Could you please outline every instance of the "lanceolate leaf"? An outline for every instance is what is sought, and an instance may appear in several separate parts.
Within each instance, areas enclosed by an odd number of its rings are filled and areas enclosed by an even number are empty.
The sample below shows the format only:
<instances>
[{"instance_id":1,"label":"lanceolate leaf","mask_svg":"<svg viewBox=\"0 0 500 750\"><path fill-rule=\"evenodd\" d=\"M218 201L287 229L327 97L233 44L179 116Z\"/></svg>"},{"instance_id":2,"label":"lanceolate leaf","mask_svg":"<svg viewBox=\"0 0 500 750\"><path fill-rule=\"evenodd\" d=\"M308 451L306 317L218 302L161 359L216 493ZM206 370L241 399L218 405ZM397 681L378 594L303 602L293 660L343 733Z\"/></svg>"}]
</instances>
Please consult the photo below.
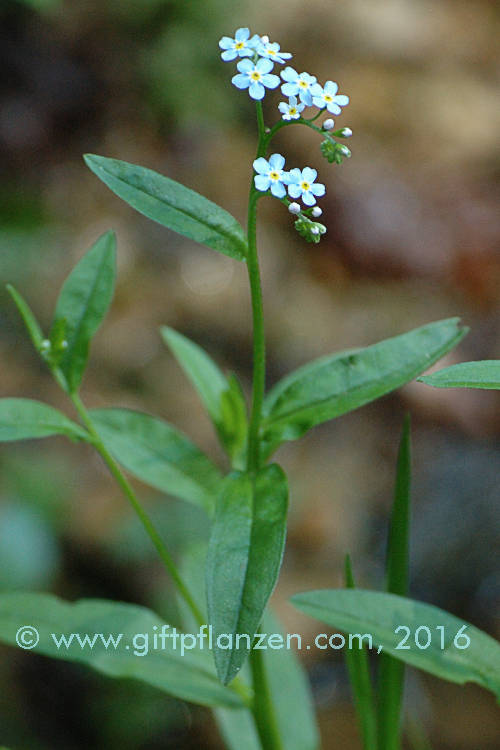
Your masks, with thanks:
<instances>
[{"instance_id":1,"label":"lanceolate leaf","mask_svg":"<svg viewBox=\"0 0 500 750\"><path fill-rule=\"evenodd\" d=\"M292 603L299 609L312 617L349 633L371 634L374 644L393 656L411 665L444 679L461 684L472 681L491 691L500 699L500 643L475 627L437 607L388 593L362 590L322 590L298 594L292 597Z\"/></svg>"},{"instance_id":2,"label":"lanceolate leaf","mask_svg":"<svg viewBox=\"0 0 500 750\"><path fill-rule=\"evenodd\" d=\"M63 435L73 439L85 440L89 438L87 432L60 412L49 405L34 400L19 398L5 398L0 400L0 442L14 441L26 439L41 438L56 435Z\"/></svg>"},{"instance_id":3,"label":"lanceolate leaf","mask_svg":"<svg viewBox=\"0 0 500 750\"><path fill-rule=\"evenodd\" d=\"M319 750L320 744L313 703L307 676L293 650L287 647L280 649L267 648L263 653L266 670L268 676L271 698L276 714L277 723L283 746L287 750ZM261 750L261 746L256 734L251 715L246 711L238 710L216 709L216 716L220 729L229 750ZM268 613L264 617L261 629L262 634L272 635L281 633L281 627L274 617ZM286 643L285 636L282 643Z\"/></svg>"},{"instance_id":4,"label":"lanceolate leaf","mask_svg":"<svg viewBox=\"0 0 500 750\"><path fill-rule=\"evenodd\" d=\"M388 538L386 569L386 586L389 593L407 596L409 584L409 553L411 462L410 425L409 415L404 423L398 456L394 500ZM378 680L378 712L379 746L388 750L400 750L401 742L400 732L404 682L405 663L383 652L380 657Z\"/></svg>"},{"instance_id":5,"label":"lanceolate leaf","mask_svg":"<svg viewBox=\"0 0 500 750\"><path fill-rule=\"evenodd\" d=\"M162 336L197 391L211 418L223 446L233 460L237 462L245 447L247 428L247 419L245 402L238 381L233 377L228 379L203 349L186 337L170 328L164 326L161 330Z\"/></svg>"},{"instance_id":6,"label":"lanceolate leaf","mask_svg":"<svg viewBox=\"0 0 500 750\"><path fill-rule=\"evenodd\" d=\"M365 647L361 648L344 649L344 655L359 721L363 742L363 750L377 750L377 718L371 680L368 656ZM347 554L345 562L345 588L354 589L355 585L350 558Z\"/></svg>"},{"instance_id":7,"label":"lanceolate leaf","mask_svg":"<svg viewBox=\"0 0 500 750\"><path fill-rule=\"evenodd\" d=\"M272 388L265 400L262 433L268 445L268 454L283 441L297 439L311 427L353 410L388 393L414 378L456 345L468 331L459 327L457 317L433 323L366 348L343 352L318 359L293 372Z\"/></svg>"},{"instance_id":8,"label":"lanceolate leaf","mask_svg":"<svg viewBox=\"0 0 500 750\"><path fill-rule=\"evenodd\" d=\"M234 472L225 479L218 499L207 559L207 597L209 621L214 631L214 656L219 677L224 684L229 683L241 668L260 623L265 607L277 580L284 549L288 493L286 477L280 467L274 464L261 470L254 479L246 473ZM218 646L217 640L223 633L225 637Z\"/></svg>"},{"instance_id":9,"label":"lanceolate leaf","mask_svg":"<svg viewBox=\"0 0 500 750\"><path fill-rule=\"evenodd\" d=\"M307 676L294 652L296 641L292 634L290 641L291 648L267 648L263 651L264 661L268 677L272 703L275 709L279 729L285 750L319 750L319 738L312 698ZM217 709L216 714L217 722L229 750L261 750L251 713L247 710ZM183 579L187 584L202 612L205 595L205 578L203 572L205 566L206 552L206 545L194 544L187 549L183 556L181 571ZM265 613L259 630L268 636L281 633L282 628L268 608ZM189 632L196 632L198 628L186 606L181 601L179 596L183 627ZM248 669L248 662L240 671L240 677L246 681ZM287 644L286 637L283 637L283 644Z\"/></svg>"},{"instance_id":10,"label":"lanceolate leaf","mask_svg":"<svg viewBox=\"0 0 500 750\"><path fill-rule=\"evenodd\" d=\"M95 155L87 154L84 158L87 165L112 191L138 211L158 223L195 241L208 246L222 253L239 260L245 260L247 247L244 232L240 224L226 211L194 191L149 169L122 161Z\"/></svg>"},{"instance_id":11,"label":"lanceolate leaf","mask_svg":"<svg viewBox=\"0 0 500 750\"><path fill-rule=\"evenodd\" d=\"M8 284L7 289L11 296L25 324L31 339L36 349L39 350L41 344L44 339L43 333L32 311L27 303L16 289L12 285Z\"/></svg>"},{"instance_id":12,"label":"lanceolate leaf","mask_svg":"<svg viewBox=\"0 0 500 750\"><path fill-rule=\"evenodd\" d=\"M54 363L62 373L66 381L68 392L75 392L79 387L86 365L90 342L103 319L112 300L115 278L116 239L113 232L108 232L101 236L73 270L65 282L57 302L52 331L51 340L59 336L63 330L67 347L59 349L60 353Z\"/></svg>"},{"instance_id":13,"label":"lanceolate leaf","mask_svg":"<svg viewBox=\"0 0 500 750\"><path fill-rule=\"evenodd\" d=\"M485 360L457 364L443 369L426 376L421 376L418 380L432 386L442 388L459 388L500 389L500 360Z\"/></svg>"},{"instance_id":14,"label":"lanceolate leaf","mask_svg":"<svg viewBox=\"0 0 500 750\"><path fill-rule=\"evenodd\" d=\"M221 480L220 473L207 457L182 433L163 420L146 414L126 409L112 408L91 411L91 417L106 447L125 468L142 481L164 492L200 505L211 515Z\"/></svg>"},{"instance_id":15,"label":"lanceolate leaf","mask_svg":"<svg viewBox=\"0 0 500 750\"><path fill-rule=\"evenodd\" d=\"M160 638L161 633L172 634L172 629L150 610L140 606L102 600L81 600L73 604L67 603L51 595L30 593L8 593L0 595L0 641L15 646L17 644L35 653L67 661L82 663L110 677L138 679L171 695L184 700L209 706L242 707L242 702L232 690L223 688L217 680L208 651L196 647L181 653L179 639L174 647L172 637Z\"/></svg>"}]
</instances>

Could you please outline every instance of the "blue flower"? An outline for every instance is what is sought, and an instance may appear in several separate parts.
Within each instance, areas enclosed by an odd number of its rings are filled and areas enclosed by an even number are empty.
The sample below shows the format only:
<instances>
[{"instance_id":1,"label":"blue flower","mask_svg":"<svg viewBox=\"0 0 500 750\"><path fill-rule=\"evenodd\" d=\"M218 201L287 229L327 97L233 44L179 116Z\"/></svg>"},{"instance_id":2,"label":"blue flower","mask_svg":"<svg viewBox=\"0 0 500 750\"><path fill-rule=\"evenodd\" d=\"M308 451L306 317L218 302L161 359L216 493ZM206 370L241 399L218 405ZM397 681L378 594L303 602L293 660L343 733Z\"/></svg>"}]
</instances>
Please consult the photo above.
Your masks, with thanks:
<instances>
[{"instance_id":1,"label":"blue flower","mask_svg":"<svg viewBox=\"0 0 500 750\"><path fill-rule=\"evenodd\" d=\"M289 98L288 104L285 102L281 102L278 106L279 110L282 114L282 119L287 121L299 119L302 111L304 110L305 106L304 104L298 104L297 99L294 95Z\"/></svg>"},{"instance_id":2,"label":"blue flower","mask_svg":"<svg viewBox=\"0 0 500 750\"><path fill-rule=\"evenodd\" d=\"M283 198L286 194L286 190L284 185L288 183L288 173L284 172L283 169L285 163L285 159L282 155L275 153L270 156L269 161L262 157L256 159L253 163L253 167L258 174L254 177L254 183L257 190L265 192L270 188L272 195L278 198Z\"/></svg>"},{"instance_id":3,"label":"blue flower","mask_svg":"<svg viewBox=\"0 0 500 750\"><path fill-rule=\"evenodd\" d=\"M284 64L286 60L291 59L293 55L290 53L280 52L280 45L277 43L270 43L267 37L262 37L259 44L257 46L257 51L260 56L270 59L277 63Z\"/></svg>"},{"instance_id":4,"label":"blue flower","mask_svg":"<svg viewBox=\"0 0 500 750\"><path fill-rule=\"evenodd\" d=\"M250 97L255 100L260 100L265 96L265 87L273 89L279 85L280 81L279 76L270 74L273 64L271 60L260 57L256 64L249 59L245 59L238 62L237 67L239 74L235 75L232 79L233 84L240 89L244 89L248 88Z\"/></svg>"},{"instance_id":5,"label":"blue flower","mask_svg":"<svg viewBox=\"0 0 500 750\"><path fill-rule=\"evenodd\" d=\"M310 206L315 205L316 201L315 196L320 197L324 195L326 191L324 185L319 183L314 183L317 176L317 171L309 167L306 167L302 170L296 168L292 169L287 175L288 192L289 196L295 199L301 197L305 205Z\"/></svg>"},{"instance_id":6,"label":"blue flower","mask_svg":"<svg viewBox=\"0 0 500 750\"><path fill-rule=\"evenodd\" d=\"M346 106L349 102L349 97L345 95L337 95L338 83L328 80L323 88L318 83L314 84L311 88L312 99L315 106L321 109L327 108L330 113L337 115L341 114L341 107Z\"/></svg>"},{"instance_id":7,"label":"blue flower","mask_svg":"<svg viewBox=\"0 0 500 750\"><path fill-rule=\"evenodd\" d=\"M307 106L312 106L312 98L310 90L311 86L315 84L317 79L305 72L298 74L293 68L288 66L281 73L281 77L286 83L281 86L281 92L287 96L294 96L298 95L301 101Z\"/></svg>"},{"instance_id":8,"label":"blue flower","mask_svg":"<svg viewBox=\"0 0 500 750\"><path fill-rule=\"evenodd\" d=\"M235 33L235 39L225 36L219 41L219 46L223 51L221 56L223 61L231 61L239 57L253 57L256 45L260 42L260 38L257 34L250 38L250 32L248 28L239 28Z\"/></svg>"}]
</instances>

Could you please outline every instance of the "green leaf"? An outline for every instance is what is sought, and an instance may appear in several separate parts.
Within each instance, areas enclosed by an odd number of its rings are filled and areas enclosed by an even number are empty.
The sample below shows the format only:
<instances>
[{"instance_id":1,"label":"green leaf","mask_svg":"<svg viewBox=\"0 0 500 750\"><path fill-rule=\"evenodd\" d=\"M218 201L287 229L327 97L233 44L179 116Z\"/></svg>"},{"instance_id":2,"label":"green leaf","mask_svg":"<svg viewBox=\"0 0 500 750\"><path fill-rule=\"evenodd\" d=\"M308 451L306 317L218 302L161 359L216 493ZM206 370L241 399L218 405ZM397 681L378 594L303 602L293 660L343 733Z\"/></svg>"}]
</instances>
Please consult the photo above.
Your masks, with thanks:
<instances>
[{"instance_id":1,"label":"green leaf","mask_svg":"<svg viewBox=\"0 0 500 750\"><path fill-rule=\"evenodd\" d=\"M500 360L484 360L457 364L443 369L426 376L422 376L417 380L432 386L440 388L468 388L491 389L500 389Z\"/></svg>"},{"instance_id":2,"label":"green leaf","mask_svg":"<svg viewBox=\"0 0 500 750\"><path fill-rule=\"evenodd\" d=\"M245 401L236 377L226 378L219 368L202 348L171 328L164 326L161 330L162 337L178 361L187 376L197 391L211 418L221 442L237 469L241 467L241 460L245 450L247 430L247 418Z\"/></svg>"},{"instance_id":3,"label":"green leaf","mask_svg":"<svg viewBox=\"0 0 500 750\"><path fill-rule=\"evenodd\" d=\"M206 578L209 622L214 628L214 657L219 677L224 684L230 683L241 667L249 651L254 635L257 631L266 605L276 583L284 550L288 493L286 477L280 467L274 464L259 471L254 479L247 473L234 472L225 479L216 506L216 513L208 550ZM228 635L217 648L216 639L222 634Z\"/></svg>"},{"instance_id":4,"label":"green leaf","mask_svg":"<svg viewBox=\"0 0 500 750\"><path fill-rule=\"evenodd\" d=\"M122 161L91 154L86 154L84 158L87 165L113 192L138 211L151 219L176 232L238 260L245 260L247 249L244 231L239 223L226 211L194 191L149 169Z\"/></svg>"},{"instance_id":5,"label":"green leaf","mask_svg":"<svg viewBox=\"0 0 500 750\"><path fill-rule=\"evenodd\" d=\"M263 653L272 701L276 712L280 735L287 750L319 750L318 731L310 688L307 676L293 649L296 642L292 636L291 641L292 648L277 649L267 648ZM217 709L215 713L218 725L227 745L230 750L261 750L251 713L243 709ZM206 545L193 544L183 553L181 573L202 612L205 599L205 578L203 574L206 557ZM266 610L260 631L269 635L282 633L282 629L276 618ZM178 597L184 630L195 632L198 628L190 612L183 601ZM247 663L242 669L239 676L250 681L250 677ZM282 641L286 643L286 635ZM282 689L286 684L286 692Z\"/></svg>"},{"instance_id":6,"label":"green leaf","mask_svg":"<svg viewBox=\"0 0 500 750\"><path fill-rule=\"evenodd\" d=\"M411 464L410 421L408 415L404 422L398 457L395 490L388 540L386 568L388 593L407 596L409 584L409 550L410 516ZM378 714L379 746L387 750L401 750L401 714L404 686L404 663L383 652L380 658L378 681Z\"/></svg>"},{"instance_id":7,"label":"green leaf","mask_svg":"<svg viewBox=\"0 0 500 750\"><path fill-rule=\"evenodd\" d=\"M344 649L344 655L354 698L354 702L359 719L364 750L377 750L377 721L367 651L363 648ZM348 554L345 561L345 584L348 589L355 589L355 584L350 559Z\"/></svg>"},{"instance_id":8,"label":"green leaf","mask_svg":"<svg viewBox=\"0 0 500 750\"><path fill-rule=\"evenodd\" d=\"M17 290L12 285L8 284L7 289L13 300L26 326L33 344L38 352L44 339L43 333L39 324L29 306Z\"/></svg>"},{"instance_id":9,"label":"green leaf","mask_svg":"<svg viewBox=\"0 0 500 750\"><path fill-rule=\"evenodd\" d=\"M288 648L277 649L267 648L263 653L265 666L269 681L270 693L276 715L279 732L285 750L320 750L319 735L309 683L303 667L292 649ZM262 750L257 736L251 714L246 711L238 710L216 709L216 718L223 737L230 750ZM283 634L280 625L271 613L266 613L260 631L268 635ZM285 645L287 636L282 636Z\"/></svg>"},{"instance_id":10,"label":"green leaf","mask_svg":"<svg viewBox=\"0 0 500 750\"><path fill-rule=\"evenodd\" d=\"M456 345L468 331L458 326L458 317L430 324L363 349L350 350L321 358L304 366L287 376L271 389L264 402L262 433L268 444L265 452L268 456L282 441L297 439L314 426L360 407L398 388L426 369Z\"/></svg>"},{"instance_id":11,"label":"green leaf","mask_svg":"<svg viewBox=\"0 0 500 750\"><path fill-rule=\"evenodd\" d=\"M0 594L0 641L16 646L16 638L33 652L54 658L82 663L110 677L138 679L178 698L208 706L242 707L242 702L233 691L222 688L216 677L208 652L197 647L181 653L180 642L174 647L172 637L160 638L164 622L153 612L140 606L102 600L87 599L71 604L51 595L28 593ZM83 640L87 634L91 640L97 634L92 648L88 641L82 647L75 636L67 648L60 639L62 634L68 638L77 633ZM36 640L35 633L25 630L29 625L38 631L39 642L33 649L29 643L30 636ZM164 633L172 633L167 624ZM156 649L154 638L158 634ZM114 641L108 640L113 635Z\"/></svg>"},{"instance_id":12,"label":"green leaf","mask_svg":"<svg viewBox=\"0 0 500 750\"><path fill-rule=\"evenodd\" d=\"M292 597L292 603L300 610L312 617L349 633L368 633L372 635L374 644L393 656L411 665L444 679L461 684L472 681L491 691L500 699L500 645L491 637L475 627L437 607L388 593L363 590L321 590L298 594ZM409 636L405 643L406 630L395 630L402 626L410 629ZM428 632L430 636L429 646L425 648L428 638Z\"/></svg>"},{"instance_id":13,"label":"green leaf","mask_svg":"<svg viewBox=\"0 0 500 750\"><path fill-rule=\"evenodd\" d=\"M88 440L89 436L86 431L63 414L49 405L34 400L19 398L5 398L0 400L0 442L4 442L46 437L56 435L63 435L73 439L82 440Z\"/></svg>"},{"instance_id":14,"label":"green leaf","mask_svg":"<svg viewBox=\"0 0 500 750\"><path fill-rule=\"evenodd\" d=\"M127 409L111 408L90 411L91 417L102 440L109 451L125 468L138 478L161 491L189 501L201 506L211 515L221 480L220 473L207 457L184 435L168 423L150 415Z\"/></svg>"},{"instance_id":15,"label":"green leaf","mask_svg":"<svg viewBox=\"0 0 500 750\"><path fill-rule=\"evenodd\" d=\"M52 362L62 373L67 383L67 390L72 393L78 390L87 361L90 342L108 310L113 294L115 279L116 240L113 232L108 232L102 235L76 266L65 281L58 299L50 339L55 340L60 338L60 334L63 330L67 347L60 346Z\"/></svg>"}]
</instances>

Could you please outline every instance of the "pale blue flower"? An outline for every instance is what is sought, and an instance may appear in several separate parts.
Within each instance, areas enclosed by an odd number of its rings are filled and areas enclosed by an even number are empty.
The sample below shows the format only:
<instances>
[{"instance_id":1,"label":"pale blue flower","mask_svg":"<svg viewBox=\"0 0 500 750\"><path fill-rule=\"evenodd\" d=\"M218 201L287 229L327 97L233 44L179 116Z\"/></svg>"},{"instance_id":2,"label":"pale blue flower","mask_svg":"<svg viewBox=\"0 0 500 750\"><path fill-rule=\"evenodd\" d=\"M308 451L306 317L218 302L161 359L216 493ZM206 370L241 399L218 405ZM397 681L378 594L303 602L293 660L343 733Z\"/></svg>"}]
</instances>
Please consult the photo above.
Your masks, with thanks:
<instances>
[{"instance_id":1,"label":"pale blue flower","mask_svg":"<svg viewBox=\"0 0 500 750\"><path fill-rule=\"evenodd\" d=\"M282 114L282 119L287 121L299 119L301 115L301 113L304 109L305 105L301 103L299 104L295 96L291 96L289 99L288 104L285 102L281 102L278 106L279 110Z\"/></svg>"},{"instance_id":2,"label":"pale blue flower","mask_svg":"<svg viewBox=\"0 0 500 750\"><path fill-rule=\"evenodd\" d=\"M295 168L289 171L287 179L288 189L289 196L295 199L301 198L305 205L312 206L316 204L316 197L320 197L324 195L326 191L324 185L319 183L314 183L317 176L317 171L309 167L306 167L302 170Z\"/></svg>"},{"instance_id":3,"label":"pale blue flower","mask_svg":"<svg viewBox=\"0 0 500 750\"><path fill-rule=\"evenodd\" d=\"M268 58L279 64L284 64L286 60L291 59L293 55L290 53L280 52L280 45L277 43L272 43L264 36L257 45L257 51L259 55L265 58Z\"/></svg>"},{"instance_id":4,"label":"pale blue flower","mask_svg":"<svg viewBox=\"0 0 500 750\"><path fill-rule=\"evenodd\" d=\"M285 163L285 159L282 155L275 153L270 156L269 161L262 157L256 159L253 163L253 167L258 174L254 176L254 183L257 190L264 192L270 189L272 194L278 198L283 198L286 194L286 190L285 185L288 181L288 173L283 171Z\"/></svg>"},{"instance_id":5,"label":"pale blue flower","mask_svg":"<svg viewBox=\"0 0 500 750\"><path fill-rule=\"evenodd\" d=\"M256 64L249 59L245 59L238 62L237 67L239 74L235 75L232 79L233 84L240 89L244 89L248 88L250 97L255 100L261 100L265 94L265 88L274 89L279 85L280 81L279 77L269 73L273 68L273 64L271 60L260 57Z\"/></svg>"},{"instance_id":6,"label":"pale blue flower","mask_svg":"<svg viewBox=\"0 0 500 750\"><path fill-rule=\"evenodd\" d=\"M260 38L257 34L250 38L250 32L248 28L239 28L235 33L235 39L225 36L219 41L219 47L223 50L221 57L223 61L231 61L239 57L253 57L256 45L260 42Z\"/></svg>"},{"instance_id":7,"label":"pale blue flower","mask_svg":"<svg viewBox=\"0 0 500 750\"><path fill-rule=\"evenodd\" d=\"M300 100L307 106L312 106L312 96L310 90L317 80L316 77L312 76L305 72L299 74L292 67L288 66L281 73L281 77L286 83L281 86L281 92L287 96L299 96Z\"/></svg>"},{"instance_id":8,"label":"pale blue flower","mask_svg":"<svg viewBox=\"0 0 500 750\"><path fill-rule=\"evenodd\" d=\"M330 113L337 115L341 114L341 107L346 106L349 102L349 97L345 95L337 95L338 83L328 80L323 88L316 82L311 88L312 99L315 106L321 109L327 108Z\"/></svg>"}]
</instances>

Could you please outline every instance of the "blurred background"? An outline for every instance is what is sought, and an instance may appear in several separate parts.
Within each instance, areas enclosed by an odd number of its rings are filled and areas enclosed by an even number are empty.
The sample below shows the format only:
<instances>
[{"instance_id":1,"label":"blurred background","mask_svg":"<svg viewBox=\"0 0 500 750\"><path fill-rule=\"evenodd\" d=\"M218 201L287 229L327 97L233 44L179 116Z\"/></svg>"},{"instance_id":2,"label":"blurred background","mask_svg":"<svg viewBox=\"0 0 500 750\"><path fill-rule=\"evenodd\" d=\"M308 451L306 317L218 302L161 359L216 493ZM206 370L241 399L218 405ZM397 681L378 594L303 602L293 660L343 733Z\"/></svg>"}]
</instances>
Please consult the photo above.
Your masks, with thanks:
<instances>
[{"instance_id":1,"label":"blurred background","mask_svg":"<svg viewBox=\"0 0 500 750\"><path fill-rule=\"evenodd\" d=\"M160 339L157 326L168 323L204 346L222 367L236 371L248 392L251 378L251 323L245 266L169 232L132 211L86 169L80 154L92 152L143 164L192 187L228 209L243 223L255 144L255 112L248 95L231 86L234 64L220 62L218 39L245 25L294 53L293 65L324 80L335 79L352 100L336 123L353 129L352 158L340 166L327 164L319 152L320 138L305 128L287 128L274 143L290 165L314 165L328 190L321 202L328 231L319 245L307 245L294 231L290 215L278 201L260 202L260 241L269 351L268 384L311 358L343 348L362 346L444 317L460 316L472 332L441 364L500 356L500 274L498 50L500 11L494 0L292 0L223 2L219 0L2 0L0 7L0 395L44 399L65 410L67 405L33 350L3 284L10 281L24 294L47 331L60 285L70 269L102 232L113 227L118 237L120 278L112 310L95 340L82 395L89 406L122 405L158 414L184 429L215 461L223 461L203 408ZM412 414L414 451L412 595L446 609L497 636L500 583L498 489L500 418L497 392L434 390L416 382L379 401L315 430L276 454L292 481L290 527L283 573L272 602L286 630L310 635L318 628L286 603L292 592L341 585L343 556L350 551L359 585L380 587L398 441L405 411ZM105 597L146 604L175 619L170 584L117 489L91 450L56 439L4 446L0 454L0 588L51 591L65 598ZM0 741L15 750L222 748L208 711L183 704L137 683L111 681L83 668L0 646ZM499 725L493 697L481 689L440 682L410 670L407 680L407 722L415 736L413 747L440 750L491 750L498 747ZM342 655L309 651L305 657L326 748L360 748ZM176 553L206 534L204 518L195 509L137 484L146 505ZM280 92L269 92L264 103L267 124L277 122Z\"/></svg>"}]
</instances>

